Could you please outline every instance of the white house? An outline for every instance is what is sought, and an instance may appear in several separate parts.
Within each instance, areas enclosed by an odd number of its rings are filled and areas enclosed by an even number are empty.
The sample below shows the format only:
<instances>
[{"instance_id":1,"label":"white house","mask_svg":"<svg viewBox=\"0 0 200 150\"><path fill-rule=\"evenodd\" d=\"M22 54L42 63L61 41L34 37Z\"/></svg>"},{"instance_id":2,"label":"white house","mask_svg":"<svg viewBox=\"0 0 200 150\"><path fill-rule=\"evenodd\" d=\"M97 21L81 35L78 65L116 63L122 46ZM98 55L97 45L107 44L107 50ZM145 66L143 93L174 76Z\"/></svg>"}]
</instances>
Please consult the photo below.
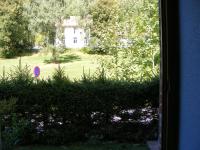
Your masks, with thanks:
<instances>
[{"instance_id":1,"label":"white house","mask_svg":"<svg viewBox=\"0 0 200 150\"><path fill-rule=\"evenodd\" d=\"M79 23L80 17L74 16L70 16L70 18L68 19L64 19L61 26L62 26L64 33L63 38L65 39L61 40L58 38L56 38L55 43L56 46L63 45L67 48L81 48L86 47L88 43L89 37L86 33L85 29L82 27L81 27Z\"/></svg>"}]
</instances>

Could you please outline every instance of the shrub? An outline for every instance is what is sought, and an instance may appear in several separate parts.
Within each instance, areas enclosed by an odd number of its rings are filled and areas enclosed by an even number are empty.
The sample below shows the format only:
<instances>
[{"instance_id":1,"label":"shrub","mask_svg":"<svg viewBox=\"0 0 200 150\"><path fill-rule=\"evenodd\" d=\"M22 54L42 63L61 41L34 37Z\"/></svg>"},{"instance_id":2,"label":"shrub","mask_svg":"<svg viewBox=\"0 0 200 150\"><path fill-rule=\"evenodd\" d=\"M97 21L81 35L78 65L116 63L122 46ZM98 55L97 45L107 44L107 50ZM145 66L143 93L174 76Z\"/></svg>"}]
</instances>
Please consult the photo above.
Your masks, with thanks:
<instances>
[{"instance_id":1,"label":"shrub","mask_svg":"<svg viewBox=\"0 0 200 150\"><path fill-rule=\"evenodd\" d=\"M12 49L14 50L10 49L1 49L0 47L0 57L5 58L11 58L17 57L21 56L19 57L23 56L27 56L33 54L35 51L31 49L31 47L28 49Z\"/></svg>"},{"instance_id":2,"label":"shrub","mask_svg":"<svg viewBox=\"0 0 200 150\"><path fill-rule=\"evenodd\" d=\"M81 48L80 51L87 54L94 54L96 52L94 51L89 47L83 47L85 48Z\"/></svg>"},{"instance_id":3,"label":"shrub","mask_svg":"<svg viewBox=\"0 0 200 150\"><path fill-rule=\"evenodd\" d=\"M35 45L40 46L45 46L46 42L45 39L45 35L41 34L42 33L37 33L35 36Z\"/></svg>"},{"instance_id":4,"label":"shrub","mask_svg":"<svg viewBox=\"0 0 200 150\"><path fill-rule=\"evenodd\" d=\"M16 51L7 49L0 48L0 57L5 58L12 58L16 56L16 54L17 56Z\"/></svg>"},{"instance_id":5,"label":"shrub","mask_svg":"<svg viewBox=\"0 0 200 150\"><path fill-rule=\"evenodd\" d=\"M8 99L11 97L15 97L18 99L15 112L18 117L29 121L31 125L25 132L29 139L27 142L27 138L22 139L22 143L37 144L57 144L59 145L73 142L90 140L94 137L100 137L101 140L112 140L138 142L144 142L149 138L154 139L157 131L158 117L157 111L159 94L159 83L157 78L150 81L140 82L132 82L115 80L108 79L101 74L99 77L91 77L83 76L83 80L71 81L64 75L63 69L59 68L52 79L46 80L39 80L36 82L27 74L22 78L21 72L9 79L0 80L0 99ZM115 118L121 118L118 120Z\"/></svg>"},{"instance_id":6,"label":"shrub","mask_svg":"<svg viewBox=\"0 0 200 150\"><path fill-rule=\"evenodd\" d=\"M12 149L15 143L16 142L14 138L17 138L17 134L14 135L14 136L9 132L6 131L7 127L6 122L6 118L10 117L10 113L11 115L13 111L14 112L16 101L16 99L12 98L9 99L11 100L1 100L0 103L0 109L1 107L0 114L0 146L1 150L2 148L6 150Z\"/></svg>"},{"instance_id":7,"label":"shrub","mask_svg":"<svg viewBox=\"0 0 200 150\"><path fill-rule=\"evenodd\" d=\"M22 140L23 139L24 139L25 130L29 123L27 120L17 117L16 114L11 114L10 119L11 119L10 124L11 122L10 126L6 126L2 134L3 146L3 150L10 150L14 149L14 146L20 144Z\"/></svg>"},{"instance_id":8,"label":"shrub","mask_svg":"<svg viewBox=\"0 0 200 150\"><path fill-rule=\"evenodd\" d=\"M45 62L50 63L59 63L60 62L59 58L60 60L60 54L62 54L70 50L71 49L69 49L62 47L57 47L53 45L48 45L42 49L42 53L46 54L51 53L52 56L51 56L50 60L45 60Z\"/></svg>"},{"instance_id":9,"label":"shrub","mask_svg":"<svg viewBox=\"0 0 200 150\"><path fill-rule=\"evenodd\" d=\"M88 47L81 48L80 51L84 52L82 53L91 54L99 54L103 55L108 54L108 53L107 49L102 47L98 45L94 45L96 46L90 44Z\"/></svg>"},{"instance_id":10,"label":"shrub","mask_svg":"<svg viewBox=\"0 0 200 150\"><path fill-rule=\"evenodd\" d=\"M56 63L59 56L59 53L57 47L54 46L49 44L48 46L47 44L47 46L43 48L42 52L45 53L51 53L52 56L50 61L54 62L55 63Z\"/></svg>"},{"instance_id":11,"label":"shrub","mask_svg":"<svg viewBox=\"0 0 200 150\"><path fill-rule=\"evenodd\" d=\"M88 54L90 53L90 49L88 47L84 47L79 50L82 52Z\"/></svg>"}]
</instances>

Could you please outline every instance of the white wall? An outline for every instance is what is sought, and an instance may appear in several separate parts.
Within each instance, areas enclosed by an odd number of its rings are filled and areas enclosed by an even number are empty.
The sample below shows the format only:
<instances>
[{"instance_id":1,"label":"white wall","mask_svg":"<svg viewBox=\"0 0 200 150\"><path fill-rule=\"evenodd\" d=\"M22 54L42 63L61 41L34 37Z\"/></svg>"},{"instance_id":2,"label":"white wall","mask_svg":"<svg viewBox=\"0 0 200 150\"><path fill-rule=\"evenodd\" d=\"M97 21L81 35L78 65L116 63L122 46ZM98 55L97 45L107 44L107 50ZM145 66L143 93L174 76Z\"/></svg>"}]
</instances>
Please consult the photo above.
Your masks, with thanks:
<instances>
[{"instance_id":1,"label":"white wall","mask_svg":"<svg viewBox=\"0 0 200 150\"><path fill-rule=\"evenodd\" d=\"M65 27L64 33L65 41L65 47L68 48L81 48L86 46L87 44L85 43L85 39L86 35L84 31L84 29L80 28L69 27ZM74 43L74 38L77 38L77 43ZM74 31L75 28L75 33Z\"/></svg>"}]
</instances>

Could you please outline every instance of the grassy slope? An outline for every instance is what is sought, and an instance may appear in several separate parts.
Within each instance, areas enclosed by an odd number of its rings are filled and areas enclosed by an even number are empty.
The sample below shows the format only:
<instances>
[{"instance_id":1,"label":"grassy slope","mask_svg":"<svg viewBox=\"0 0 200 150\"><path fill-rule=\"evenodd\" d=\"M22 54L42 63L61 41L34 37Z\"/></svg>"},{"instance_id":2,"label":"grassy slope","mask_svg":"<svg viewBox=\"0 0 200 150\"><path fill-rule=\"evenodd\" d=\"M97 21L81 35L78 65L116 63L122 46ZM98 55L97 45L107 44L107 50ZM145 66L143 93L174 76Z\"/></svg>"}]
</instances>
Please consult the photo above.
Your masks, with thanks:
<instances>
[{"instance_id":1,"label":"grassy slope","mask_svg":"<svg viewBox=\"0 0 200 150\"><path fill-rule=\"evenodd\" d=\"M57 147L41 146L33 146L18 148L15 150L148 150L148 149L145 145L141 145L125 144L104 144L106 145L100 144L102 145L83 145L71 146L67 147L65 146Z\"/></svg>"},{"instance_id":2,"label":"grassy slope","mask_svg":"<svg viewBox=\"0 0 200 150\"><path fill-rule=\"evenodd\" d=\"M80 78L83 72L83 66L86 74L87 73L88 73L90 69L90 74L94 73L98 65L97 64L97 58L100 57L96 55L92 55L84 54L78 51L74 51L72 52L68 52L64 54L61 55L59 59L62 61L61 66L62 68L63 66L70 79L72 79L76 78L76 79ZM51 77L54 70L54 69L58 67L58 64L53 63L49 63L48 60L50 59L51 55L49 54L42 54L38 53L31 56L26 56L22 57L22 65L26 65L25 64L29 65L32 72L35 66L39 66L41 70L41 74L40 78L44 78ZM10 72L10 69L12 69L19 64L19 56L18 58L10 59L1 59L0 57L0 75L2 75L3 69L3 65L5 68L6 73Z\"/></svg>"}]
</instances>

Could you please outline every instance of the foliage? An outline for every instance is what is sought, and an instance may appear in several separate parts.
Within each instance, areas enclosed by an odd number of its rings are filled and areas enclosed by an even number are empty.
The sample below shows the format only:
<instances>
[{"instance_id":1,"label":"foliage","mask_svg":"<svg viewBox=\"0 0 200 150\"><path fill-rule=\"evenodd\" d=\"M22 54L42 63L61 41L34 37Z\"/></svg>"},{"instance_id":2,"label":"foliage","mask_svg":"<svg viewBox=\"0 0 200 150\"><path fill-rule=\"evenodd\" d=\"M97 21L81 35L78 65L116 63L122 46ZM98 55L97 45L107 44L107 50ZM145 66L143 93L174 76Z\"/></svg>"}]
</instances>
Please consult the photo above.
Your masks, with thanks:
<instances>
[{"instance_id":1,"label":"foliage","mask_svg":"<svg viewBox=\"0 0 200 150\"><path fill-rule=\"evenodd\" d=\"M105 142L101 142L103 143L95 144L88 144L82 143L78 144L74 144L67 146L26 146L17 148L16 150L48 150L61 150L65 149L74 150L148 150L148 148L146 144L133 144L125 143Z\"/></svg>"},{"instance_id":2,"label":"foliage","mask_svg":"<svg viewBox=\"0 0 200 150\"><path fill-rule=\"evenodd\" d=\"M56 32L56 27L55 25L61 24L63 20L64 19L70 16L81 16L85 14L86 13L84 0L42 0L44 1L38 0L30 0L28 1L30 2L25 5L25 13L28 17L30 22L29 24L29 28L31 28L34 33L39 34L37 33L43 34L41 35L45 37L45 43L46 45L50 44L54 44L55 37L59 38L61 42L63 40L59 33L57 32L58 30L63 31L61 26L57 26L57 30Z\"/></svg>"},{"instance_id":3,"label":"foliage","mask_svg":"<svg viewBox=\"0 0 200 150\"><path fill-rule=\"evenodd\" d=\"M32 46L32 36L30 31L28 28L28 22L27 18L23 15L23 4L27 1L17 0L6 0L0 2L1 7L0 10L0 35L0 39L1 57L4 57L9 58L14 56L22 52L22 50L26 49L30 49Z\"/></svg>"},{"instance_id":4,"label":"foliage","mask_svg":"<svg viewBox=\"0 0 200 150\"><path fill-rule=\"evenodd\" d=\"M106 54L107 53L111 53L112 50L116 48L117 48L118 39L118 28L117 30L119 20L118 15L119 17L119 4L118 0L96 0L90 4L89 13L92 17L92 24L90 25L91 31L91 37L90 44L94 45L93 46L94 51L98 51L97 52Z\"/></svg>"},{"instance_id":5,"label":"foliage","mask_svg":"<svg viewBox=\"0 0 200 150\"><path fill-rule=\"evenodd\" d=\"M96 51L93 49L89 47L84 47L79 50L82 52L88 54L95 54Z\"/></svg>"},{"instance_id":6,"label":"foliage","mask_svg":"<svg viewBox=\"0 0 200 150\"><path fill-rule=\"evenodd\" d=\"M135 26L134 37L135 41L134 39L135 45L134 43L133 49L135 52L135 62L139 63L138 67L139 69L138 73L139 72L141 77L146 77L148 76L153 77L158 75L159 73L160 56L159 39L159 26L158 1L155 0L151 1L146 1L144 4L137 9L140 10L138 15L135 19L136 24ZM136 35L141 35L139 36Z\"/></svg>"},{"instance_id":7,"label":"foliage","mask_svg":"<svg viewBox=\"0 0 200 150\"><path fill-rule=\"evenodd\" d=\"M24 50L32 48L34 42L39 45L45 46L49 44L54 44L56 32L55 24L61 22L63 18L65 18L71 15L76 15L85 14L85 5L83 0L50 0L52 1L46 0L41 1L39 0L6 0L0 2L0 34L0 49L1 57L10 58L15 56L19 54Z\"/></svg>"},{"instance_id":8,"label":"foliage","mask_svg":"<svg viewBox=\"0 0 200 150\"><path fill-rule=\"evenodd\" d=\"M57 61L59 54L56 47L52 45L49 45L45 47L46 48L42 50L46 51L45 50L48 52L49 50L52 56L51 59L52 62L57 63Z\"/></svg>"},{"instance_id":9,"label":"foliage","mask_svg":"<svg viewBox=\"0 0 200 150\"><path fill-rule=\"evenodd\" d=\"M57 69L56 68L52 78L56 81L55 82L59 83L59 84L63 82L64 81L65 81L69 80L67 76L66 78L66 75L64 69L60 67L60 64Z\"/></svg>"},{"instance_id":10,"label":"foliage","mask_svg":"<svg viewBox=\"0 0 200 150\"><path fill-rule=\"evenodd\" d=\"M15 148L13 147L20 143L23 138L24 138L25 130L28 125L28 121L25 120L20 118L20 119L19 121L16 115L17 114L11 114L10 118L11 120L11 124L10 126L6 126L2 134L3 144L3 150L11 150Z\"/></svg>"},{"instance_id":11,"label":"foliage","mask_svg":"<svg viewBox=\"0 0 200 150\"><path fill-rule=\"evenodd\" d=\"M23 143L36 144L64 144L72 142L83 141L89 140L93 137L100 137L100 139L104 141L110 140L138 142L143 142L150 138L155 138L155 133L157 133L157 124L158 119L157 112L159 92L159 84L158 79L142 82L131 82L107 79L103 73L97 77L92 77L84 75L82 80L70 81L64 74L62 68L59 68L54 75L54 78L47 80L38 80L36 81L25 75L25 79L21 79L21 74L19 71L19 76L15 75L7 79L0 83L0 99L8 99L13 96L17 98L16 108L15 112L19 120L28 120L30 127L23 133L29 138L23 138L21 142ZM120 117L120 120L115 120L116 117Z\"/></svg>"},{"instance_id":12,"label":"foliage","mask_svg":"<svg viewBox=\"0 0 200 150\"><path fill-rule=\"evenodd\" d=\"M82 141L94 138L99 138L102 140L112 140L142 142L151 137L157 130L158 84L159 62L158 9L156 0L139 1L133 0L74 0L42 0L28 0L24 1L20 0L5 0L5 3L0 1L1 6L0 11L0 49L2 57L11 57L16 55L24 49L32 47L32 34L36 35L35 39L37 44L44 46L46 50L52 53L52 61L57 64L59 55L59 49L49 44L53 44L56 34L55 23L60 24L63 19L71 15L81 16L82 18L90 16L93 23L85 24L85 26L90 29L91 38L89 47L82 50L90 53L92 51L103 54L109 54L109 57L105 56L101 61L100 73L98 77L94 77L83 75L82 80L78 80L73 82L68 79L61 68L57 70L52 79L35 81L31 76L28 66L24 68L20 65L12 72L8 78L3 78L0 82L0 99L9 99L14 96L18 99L15 112L18 120L26 120L21 123L13 121L17 128L12 128L13 132L9 132L8 139L13 139L18 133L18 127L21 126L20 133L24 128L27 120L32 125L25 133L31 133L28 138L23 138L23 143L62 144L77 141ZM116 116L121 121L115 121ZM12 119L7 123L12 125ZM62 39L62 34L57 36ZM147 122L148 118L152 121Z\"/></svg>"},{"instance_id":13,"label":"foliage","mask_svg":"<svg viewBox=\"0 0 200 150\"><path fill-rule=\"evenodd\" d=\"M45 37L44 34L38 33L35 35L35 45L43 47L46 45Z\"/></svg>"},{"instance_id":14,"label":"foliage","mask_svg":"<svg viewBox=\"0 0 200 150\"><path fill-rule=\"evenodd\" d=\"M95 17L97 17L97 23L94 24L100 25L94 29L101 29L98 31L95 30L94 35L97 40L95 40L100 42L104 41L101 37L102 35L107 43L102 43L103 46L97 46L98 48L106 50L111 57L104 57L100 62L109 77L124 80L136 80L141 81L150 79L159 75L159 61L160 57L159 48L159 24L158 9L158 5L156 0L150 1L151 0L139 1L134 1L124 0L120 2L119 7L113 8L116 12L108 19L104 23L101 19L103 15L109 18L109 14L104 11L100 12L102 10L108 8L101 4L102 7L99 13L94 13L99 11L97 10L93 12L93 19L95 22ZM110 20L111 24L108 24ZM96 16L95 14L100 14ZM101 0L98 1L102 2ZM98 7L98 5L95 6Z\"/></svg>"},{"instance_id":15,"label":"foliage","mask_svg":"<svg viewBox=\"0 0 200 150\"><path fill-rule=\"evenodd\" d=\"M41 51L42 53L46 55L46 54L50 53L51 55L51 56L50 60L45 60L45 62L50 63L61 63L61 60L59 60L60 56L59 58L60 54L61 54L67 51L68 51L70 50L63 47L59 47L49 44L48 45L44 47Z\"/></svg>"},{"instance_id":16,"label":"foliage","mask_svg":"<svg viewBox=\"0 0 200 150\"><path fill-rule=\"evenodd\" d=\"M6 0L5 3L1 2L1 6L0 27L1 31L0 36L0 49L2 57L12 57L18 54L24 49L28 49L31 47L34 39L35 44L42 46L48 49L52 52L52 59L49 61L56 62L60 49L48 45L53 45L57 37L59 41L63 41L63 29L61 25L63 20L70 16L81 16L80 22L82 27L86 28L90 37L88 48L83 48L82 50L87 53L93 53L108 54L112 57L110 59L106 57L100 61L101 65L105 68L105 71L109 77L125 80L139 80L137 81L147 80L156 76L159 74L159 63L160 59L159 50L159 26L158 7L157 0L77 0L28 0L24 1L20 0L15 0L10 3L11 0Z\"/></svg>"},{"instance_id":17,"label":"foliage","mask_svg":"<svg viewBox=\"0 0 200 150\"><path fill-rule=\"evenodd\" d=\"M13 112L15 108L16 100L15 98L11 98L8 100L1 100L0 102L0 106L1 110L0 111L0 115L4 115L7 114L8 116L8 114Z\"/></svg>"},{"instance_id":18,"label":"foliage","mask_svg":"<svg viewBox=\"0 0 200 150\"><path fill-rule=\"evenodd\" d=\"M19 61L19 65L14 68L9 75L9 78L11 78L12 83L19 86L23 86L31 84L31 83L33 80L32 76L31 78L31 73L28 65L22 66L21 59L20 57Z\"/></svg>"},{"instance_id":19,"label":"foliage","mask_svg":"<svg viewBox=\"0 0 200 150\"><path fill-rule=\"evenodd\" d=\"M5 124L5 116L8 115L14 111L16 102L16 99L12 98L9 99L11 100L1 100L0 103L0 109L1 107L0 114L0 149L4 148L3 147L4 145L4 147L9 145L11 144L5 144L3 143L8 142L10 141L3 138L3 140L2 139L2 131L3 131L2 129L2 125ZM3 137L4 137L5 134L3 132ZM12 147L11 145L10 149Z\"/></svg>"}]
</instances>

